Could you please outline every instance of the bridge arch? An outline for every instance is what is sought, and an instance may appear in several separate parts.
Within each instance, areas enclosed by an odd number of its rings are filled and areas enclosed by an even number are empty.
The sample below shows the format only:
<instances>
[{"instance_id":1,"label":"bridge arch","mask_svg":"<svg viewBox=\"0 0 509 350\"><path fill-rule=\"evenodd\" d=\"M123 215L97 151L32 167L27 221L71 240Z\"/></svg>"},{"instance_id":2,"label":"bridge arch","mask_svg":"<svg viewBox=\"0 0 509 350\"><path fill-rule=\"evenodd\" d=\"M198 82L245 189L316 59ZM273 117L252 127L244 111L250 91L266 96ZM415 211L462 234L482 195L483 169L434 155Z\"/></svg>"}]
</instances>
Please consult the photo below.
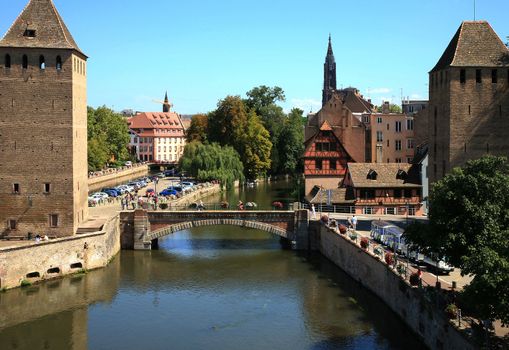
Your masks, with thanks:
<instances>
[{"instance_id":1,"label":"bridge arch","mask_svg":"<svg viewBox=\"0 0 509 350\"><path fill-rule=\"evenodd\" d=\"M281 228L273 225L261 222L238 219L207 219L205 220L199 220L183 222L167 226L151 232L145 236L146 242L161 238L176 232L196 227L206 226L223 225L240 226L238 227L250 228L264 231L288 239L293 239L293 232Z\"/></svg>"},{"instance_id":2,"label":"bridge arch","mask_svg":"<svg viewBox=\"0 0 509 350\"><path fill-rule=\"evenodd\" d=\"M156 211L136 210L132 212L121 212L122 244L123 249L150 250L153 242L172 233L194 227L218 225L230 225L261 230L296 242L297 249L308 249L309 245L308 237L309 215L308 210L282 211Z\"/></svg>"}]
</instances>

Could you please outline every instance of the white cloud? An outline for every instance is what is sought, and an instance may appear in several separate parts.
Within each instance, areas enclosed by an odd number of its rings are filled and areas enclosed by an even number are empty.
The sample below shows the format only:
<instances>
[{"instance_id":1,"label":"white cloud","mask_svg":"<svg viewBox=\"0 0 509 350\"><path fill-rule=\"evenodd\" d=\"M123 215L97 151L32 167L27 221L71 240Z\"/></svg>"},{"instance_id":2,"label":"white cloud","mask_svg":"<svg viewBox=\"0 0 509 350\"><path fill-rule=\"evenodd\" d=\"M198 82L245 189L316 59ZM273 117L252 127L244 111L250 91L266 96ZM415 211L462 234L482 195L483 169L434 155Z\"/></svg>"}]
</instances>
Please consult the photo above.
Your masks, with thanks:
<instances>
[{"instance_id":1,"label":"white cloud","mask_svg":"<svg viewBox=\"0 0 509 350\"><path fill-rule=\"evenodd\" d=\"M414 100L418 100L422 99L422 96L419 94L415 93L410 95L410 99Z\"/></svg>"},{"instance_id":2,"label":"white cloud","mask_svg":"<svg viewBox=\"0 0 509 350\"><path fill-rule=\"evenodd\" d=\"M390 88L382 87L380 88L368 89L370 95L371 94L386 94L391 92L392 90Z\"/></svg>"},{"instance_id":3,"label":"white cloud","mask_svg":"<svg viewBox=\"0 0 509 350\"><path fill-rule=\"evenodd\" d=\"M316 112L317 111L321 108L321 101L316 100L311 98L303 99L293 98L295 99L291 99L292 108L297 108L301 109L306 113L312 110L312 111Z\"/></svg>"}]
</instances>

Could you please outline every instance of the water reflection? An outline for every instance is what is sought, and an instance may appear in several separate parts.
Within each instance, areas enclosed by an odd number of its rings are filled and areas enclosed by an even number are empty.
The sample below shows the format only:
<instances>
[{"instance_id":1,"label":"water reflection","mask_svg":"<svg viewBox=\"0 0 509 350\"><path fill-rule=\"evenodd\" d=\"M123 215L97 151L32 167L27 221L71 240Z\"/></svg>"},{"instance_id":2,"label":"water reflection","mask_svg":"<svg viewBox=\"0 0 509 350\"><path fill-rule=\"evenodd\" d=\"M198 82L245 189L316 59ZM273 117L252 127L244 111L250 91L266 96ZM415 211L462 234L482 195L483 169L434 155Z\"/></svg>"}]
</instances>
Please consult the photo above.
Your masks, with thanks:
<instances>
[{"instance_id":1,"label":"water reflection","mask_svg":"<svg viewBox=\"0 0 509 350\"><path fill-rule=\"evenodd\" d=\"M26 289L13 290L0 295L0 349L6 349L308 349L418 349L422 347L395 316L376 298L322 257L282 250L278 238L265 232L231 226L197 227L159 240L159 251L143 252L124 251L108 268ZM267 191L275 191L271 186Z\"/></svg>"}]
</instances>

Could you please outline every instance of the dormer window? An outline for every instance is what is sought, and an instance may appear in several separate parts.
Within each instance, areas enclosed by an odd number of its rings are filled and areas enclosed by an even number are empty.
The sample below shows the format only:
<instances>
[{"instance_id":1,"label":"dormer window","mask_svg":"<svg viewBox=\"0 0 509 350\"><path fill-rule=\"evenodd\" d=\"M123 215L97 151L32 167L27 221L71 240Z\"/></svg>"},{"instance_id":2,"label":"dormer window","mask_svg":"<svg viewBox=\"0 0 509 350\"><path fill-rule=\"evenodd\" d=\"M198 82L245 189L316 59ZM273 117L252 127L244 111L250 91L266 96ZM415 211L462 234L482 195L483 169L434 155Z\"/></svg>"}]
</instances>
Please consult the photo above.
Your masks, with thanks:
<instances>
[{"instance_id":1,"label":"dormer window","mask_svg":"<svg viewBox=\"0 0 509 350\"><path fill-rule=\"evenodd\" d=\"M375 180L377 179L377 175L378 175L376 171L372 169L370 169L367 175L367 179L371 180Z\"/></svg>"},{"instance_id":2,"label":"dormer window","mask_svg":"<svg viewBox=\"0 0 509 350\"><path fill-rule=\"evenodd\" d=\"M407 177L408 176L407 172L401 169L399 169L396 176L396 179L401 180L405 180Z\"/></svg>"},{"instance_id":3,"label":"dormer window","mask_svg":"<svg viewBox=\"0 0 509 350\"><path fill-rule=\"evenodd\" d=\"M36 36L36 30L32 29L26 29L24 32L23 36L29 38L35 38Z\"/></svg>"}]
</instances>

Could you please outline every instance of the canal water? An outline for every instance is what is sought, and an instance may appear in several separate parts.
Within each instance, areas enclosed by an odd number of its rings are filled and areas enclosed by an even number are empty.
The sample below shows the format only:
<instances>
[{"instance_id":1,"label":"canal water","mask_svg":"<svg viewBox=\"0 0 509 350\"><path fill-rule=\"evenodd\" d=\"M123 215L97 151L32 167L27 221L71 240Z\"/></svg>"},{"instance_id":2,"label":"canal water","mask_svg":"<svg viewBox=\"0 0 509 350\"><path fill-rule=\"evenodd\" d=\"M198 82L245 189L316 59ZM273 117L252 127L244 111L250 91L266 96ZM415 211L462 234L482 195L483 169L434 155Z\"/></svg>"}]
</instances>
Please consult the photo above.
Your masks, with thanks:
<instances>
[{"instance_id":1,"label":"canal water","mask_svg":"<svg viewBox=\"0 0 509 350\"><path fill-rule=\"evenodd\" d=\"M420 349L424 347L396 316L379 300L321 256L302 254L282 249L278 238L261 231L229 226L197 227L159 240L159 250L148 252L122 251L109 266L103 269L0 294L0 349L293 349ZM268 207L273 200L289 200L287 184L277 183L226 195L229 200L257 201Z\"/></svg>"}]
</instances>

